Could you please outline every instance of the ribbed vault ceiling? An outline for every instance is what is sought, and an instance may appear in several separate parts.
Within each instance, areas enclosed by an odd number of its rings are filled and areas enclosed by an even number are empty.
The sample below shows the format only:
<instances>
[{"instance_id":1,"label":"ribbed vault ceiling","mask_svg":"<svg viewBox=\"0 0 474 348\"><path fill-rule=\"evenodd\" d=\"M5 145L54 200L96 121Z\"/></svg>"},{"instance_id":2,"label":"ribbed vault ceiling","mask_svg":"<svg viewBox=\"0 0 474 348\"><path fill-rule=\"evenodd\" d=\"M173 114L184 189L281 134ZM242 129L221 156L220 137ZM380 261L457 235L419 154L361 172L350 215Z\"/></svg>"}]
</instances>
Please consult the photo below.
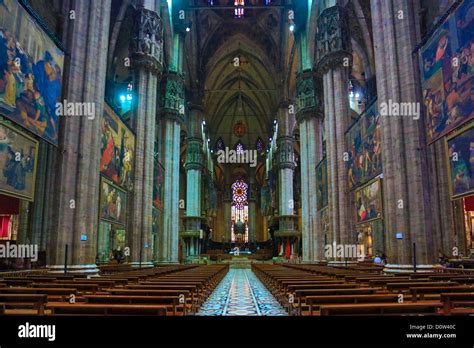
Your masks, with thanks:
<instances>
[{"instance_id":1,"label":"ribbed vault ceiling","mask_svg":"<svg viewBox=\"0 0 474 348\"><path fill-rule=\"evenodd\" d=\"M231 147L240 140L249 148L254 148L257 137L265 139L274 116L277 103L277 89L275 68L261 48L242 33L236 33L217 50L206 66L205 95L204 103L206 116L213 141L221 136L227 146ZM247 131L243 137L239 138L233 134L233 127L238 121L242 121L246 125ZM234 65L234 58L238 58L240 63L238 67Z\"/></svg>"}]
</instances>

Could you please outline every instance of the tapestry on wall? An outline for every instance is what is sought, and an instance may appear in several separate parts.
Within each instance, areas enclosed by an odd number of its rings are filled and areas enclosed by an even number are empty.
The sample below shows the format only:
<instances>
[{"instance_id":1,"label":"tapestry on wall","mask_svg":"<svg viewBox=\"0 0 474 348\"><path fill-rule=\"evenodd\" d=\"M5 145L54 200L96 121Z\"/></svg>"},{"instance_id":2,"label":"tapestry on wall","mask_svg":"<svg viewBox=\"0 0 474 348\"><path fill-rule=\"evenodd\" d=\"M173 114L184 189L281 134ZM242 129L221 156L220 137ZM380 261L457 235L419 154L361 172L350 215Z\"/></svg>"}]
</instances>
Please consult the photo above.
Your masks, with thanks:
<instances>
[{"instance_id":1,"label":"tapestry on wall","mask_svg":"<svg viewBox=\"0 0 474 348\"><path fill-rule=\"evenodd\" d=\"M348 157L347 161L347 165L349 188L352 189L367 182L382 172L382 158L381 135L380 117L377 111L377 103L373 102L368 108L346 133L346 138L348 146L347 153Z\"/></svg>"},{"instance_id":2,"label":"tapestry on wall","mask_svg":"<svg viewBox=\"0 0 474 348\"><path fill-rule=\"evenodd\" d=\"M127 190L132 190L132 184L134 159L135 139L134 135L123 122L107 104L101 119L101 132L102 130L101 148L100 173L108 178L118 185Z\"/></svg>"},{"instance_id":3,"label":"tapestry on wall","mask_svg":"<svg viewBox=\"0 0 474 348\"><path fill-rule=\"evenodd\" d=\"M55 145L58 145L58 129L59 125L56 104L61 100L62 79L64 60L64 54L55 44L30 14L16 1L5 0L0 2L0 113L29 131Z\"/></svg>"},{"instance_id":4,"label":"tapestry on wall","mask_svg":"<svg viewBox=\"0 0 474 348\"><path fill-rule=\"evenodd\" d=\"M466 0L450 15L421 49L420 62L423 96L423 103L425 110L427 126L427 136L429 141L433 142L474 117L474 103L472 97L472 90L474 86L474 78L473 74L474 64L474 35L474 2Z\"/></svg>"},{"instance_id":5,"label":"tapestry on wall","mask_svg":"<svg viewBox=\"0 0 474 348\"><path fill-rule=\"evenodd\" d=\"M38 141L27 135L4 123L0 123L0 193L28 200L33 202L35 190L36 169L38 154Z\"/></svg>"}]
</instances>

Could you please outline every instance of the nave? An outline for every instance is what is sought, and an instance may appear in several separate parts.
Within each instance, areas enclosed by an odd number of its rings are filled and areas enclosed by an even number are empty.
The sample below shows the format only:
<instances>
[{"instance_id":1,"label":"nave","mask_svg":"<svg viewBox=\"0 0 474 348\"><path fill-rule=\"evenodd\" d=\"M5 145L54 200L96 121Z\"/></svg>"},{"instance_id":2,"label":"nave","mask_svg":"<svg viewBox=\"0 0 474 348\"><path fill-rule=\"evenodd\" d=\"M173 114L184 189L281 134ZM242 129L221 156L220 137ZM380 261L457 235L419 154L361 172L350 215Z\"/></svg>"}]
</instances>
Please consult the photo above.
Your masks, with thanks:
<instances>
[{"instance_id":1,"label":"nave","mask_svg":"<svg viewBox=\"0 0 474 348\"><path fill-rule=\"evenodd\" d=\"M209 315L216 316L230 316L234 315L241 316L262 316L271 315L280 316L287 315L287 313L269 291L265 287L250 269L231 269L201 308L196 315L205 316Z\"/></svg>"},{"instance_id":2,"label":"nave","mask_svg":"<svg viewBox=\"0 0 474 348\"><path fill-rule=\"evenodd\" d=\"M322 264L298 264L253 262L250 269L227 264L161 266L148 269L131 269L124 266L102 267L101 276L86 276L82 274L20 273L4 273L0 279L0 314L9 316L30 315L44 317L88 315L105 316L295 316L336 316L340 315L367 316L397 315L401 316L428 315L445 316L474 314L474 272L470 270L454 270L439 269L435 272L413 272L396 275L383 273L383 267L371 264L348 265L344 267L333 267Z\"/></svg>"}]
</instances>

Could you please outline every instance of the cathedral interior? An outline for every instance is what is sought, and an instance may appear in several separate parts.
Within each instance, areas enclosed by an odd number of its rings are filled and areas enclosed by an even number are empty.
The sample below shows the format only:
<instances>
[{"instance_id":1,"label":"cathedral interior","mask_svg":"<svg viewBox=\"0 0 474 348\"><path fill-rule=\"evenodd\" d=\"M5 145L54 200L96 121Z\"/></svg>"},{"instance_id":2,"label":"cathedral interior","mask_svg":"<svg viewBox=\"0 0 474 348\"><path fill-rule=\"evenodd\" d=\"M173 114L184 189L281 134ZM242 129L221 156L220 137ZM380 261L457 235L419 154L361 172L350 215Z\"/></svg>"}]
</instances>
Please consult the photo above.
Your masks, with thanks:
<instances>
[{"instance_id":1,"label":"cathedral interior","mask_svg":"<svg viewBox=\"0 0 474 348\"><path fill-rule=\"evenodd\" d=\"M0 316L35 312L44 315L112 313L120 302L122 314L222 316L315 316L357 314L474 314L474 1L463 0L1 0L0 5L0 304ZM8 294L30 294L37 287L46 299L42 306L16 306ZM82 300L74 305L59 296L66 287ZM156 297L139 303L136 290ZM445 293L459 294L459 307L454 294L446 306Z\"/></svg>"}]
</instances>

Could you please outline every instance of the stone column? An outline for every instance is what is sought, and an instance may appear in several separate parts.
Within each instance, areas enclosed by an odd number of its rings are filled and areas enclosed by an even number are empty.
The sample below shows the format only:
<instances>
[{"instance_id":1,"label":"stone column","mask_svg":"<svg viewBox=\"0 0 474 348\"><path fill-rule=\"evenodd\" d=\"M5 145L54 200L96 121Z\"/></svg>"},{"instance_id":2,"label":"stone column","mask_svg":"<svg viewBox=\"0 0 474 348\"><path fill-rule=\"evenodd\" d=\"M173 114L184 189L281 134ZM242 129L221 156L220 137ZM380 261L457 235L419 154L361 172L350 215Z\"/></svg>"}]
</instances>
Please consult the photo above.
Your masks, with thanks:
<instances>
[{"instance_id":1,"label":"stone column","mask_svg":"<svg viewBox=\"0 0 474 348\"><path fill-rule=\"evenodd\" d=\"M295 204L293 190L293 178L295 166L294 149L294 138L291 133L294 119L294 115L289 112L289 102L281 102L278 113L278 136L277 140L278 154L278 178L279 200L278 205L279 209L279 230L275 232L275 237L278 239L286 246L286 242L289 238L292 249L292 254L298 255L298 249L300 234L295 228L297 221L297 217L294 213Z\"/></svg>"},{"instance_id":2,"label":"stone column","mask_svg":"<svg viewBox=\"0 0 474 348\"><path fill-rule=\"evenodd\" d=\"M302 256L304 262L322 260L324 236L321 243L321 233L317 234L317 203L316 191L317 187L316 176L316 165L320 161L322 156L321 131L321 123L323 114L321 97L322 91L321 81L315 78L313 70L306 70L298 74L297 79L296 117L299 124L300 132L300 140L301 190L302 224L301 228L302 240Z\"/></svg>"},{"instance_id":3,"label":"stone column","mask_svg":"<svg viewBox=\"0 0 474 348\"><path fill-rule=\"evenodd\" d=\"M48 168L48 154L50 145L45 142L41 141L39 145L37 164L37 174L35 186L35 199L31 206L31 210L28 235L31 243L38 245L39 251L45 251L41 249L41 242L42 238L45 233L43 221L45 215L47 203L46 188L46 180L48 175L50 175L47 170Z\"/></svg>"},{"instance_id":4,"label":"stone column","mask_svg":"<svg viewBox=\"0 0 474 348\"><path fill-rule=\"evenodd\" d=\"M226 188L225 192L226 192L224 199L224 230L223 235L225 243L229 243L231 240L231 209L232 205L231 200L228 196L228 193Z\"/></svg>"},{"instance_id":5,"label":"stone column","mask_svg":"<svg viewBox=\"0 0 474 348\"><path fill-rule=\"evenodd\" d=\"M248 238L248 242L256 242L257 238L256 237L256 228L257 224L256 220L257 218L256 205L257 207L256 200L257 192L256 188L255 179L255 172L252 167L250 171L249 183L248 198L248 211L249 215L248 228L249 233Z\"/></svg>"},{"instance_id":6,"label":"stone column","mask_svg":"<svg viewBox=\"0 0 474 348\"><path fill-rule=\"evenodd\" d=\"M323 77L324 99L324 119L327 135L328 185L328 194L329 212L334 240L327 243L345 244L350 243L351 226L350 207L350 201L348 189L348 178L344 153L346 149L345 133L350 123L349 114L348 84L349 80L348 71L351 61L351 50L346 11L342 7L333 6L324 10L318 18L317 48L317 70Z\"/></svg>"},{"instance_id":7,"label":"stone column","mask_svg":"<svg viewBox=\"0 0 474 348\"><path fill-rule=\"evenodd\" d=\"M431 187L431 202L434 240L434 250L437 256L439 251L448 256L453 256L453 247L457 246L456 241L456 233L453 212L454 211L449 190L449 182L450 178L448 164L446 160L447 156L446 147L444 141L436 141L428 147L429 169Z\"/></svg>"},{"instance_id":8,"label":"stone column","mask_svg":"<svg viewBox=\"0 0 474 348\"><path fill-rule=\"evenodd\" d=\"M151 266L153 254L152 245L152 218L154 154L157 99L157 88L162 69L162 41L163 31L160 17L155 11L144 8L137 8L134 20L134 37L132 43L132 62L135 70L136 92L136 100L132 122L132 126L136 134L135 159L133 187L129 223L129 242L131 254L130 263L134 266ZM148 42L148 38L153 38Z\"/></svg>"},{"instance_id":9,"label":"stone column","mask_svg":"<svg viewBox=\"0 0 474 348\"><path fill-rule=\"evenodd\" d=\"M201 104L191 104L189 110L188 136L187 141L185 170L187 175L186 209L185 224L185 230L181 235L185 244L187 245L187 252L186 257L193 257L199 254L199 241L201 234L201 223L202 219L201 214L202 211L201 202L202 171L204 166L202 153L203 145L201 129L204 111Z\"/></svg>"},{"instance_id":10,"label":"stone column","mask_svg":"<svg viewBox=\"0 0 474 348\"><path fill-rule=\"evenodd\" d=\"M95 118L90 118L80 115L61 119L55 187L55 199L53 203L52 230L50 234L48 264L51 269L61 271L64 266L66 243L68 247L68 269L72 271L97 272L96 266L99 188L100 138L100 116L103 111L109 31L111 0L102 1L78 1L64 4L64 14L74 10L77 19L65 21L65 41L67 41L67 50L64 79L63 98L69 102L90 103L95 107Z\"/></svg>"},{"instance_id":11,"label":"stone column","mask_svg":"<svg viewBox=\"0 0 474 348\"><path fill-rule=\"evenodd\" d=\"M164 83L164 89L161 96L163 108L160 111L164 126L164 138L163 153L165 171L164 184L163 230L159 237L159 257L157 262L162 263L178 263L179 229L179 185L180 163L180 131L184 118L185 103L184 94L184 85L182 76L175 72L169 72L166 76Z\"/></svg>"},{"instance_id":12,"label":"stone column","mask_svg":"<svg viewBox=\"0 0 474 348\"><path fill-rule=\"evenodd\" d=\"M416 242L416 260L419 268L430 268L437 258L437 253L434 249L430 205L431 207L427 165L424 119L420 115L392 116L389 109L388 115L381 115L383 166L384 177L383 181L385 234L387 249L387 271L412 271L413 250L412 245ZM400 0L395 2L385 1L372 1L371 6L374 40L379 112L387 104L413 103L409 105L420 105L421 94L418 67L412 51L420 39L418 16L419 10L419 1ZM396 233L403 233L403 240L396 239Z\"/></svg>"}]
</instances>

